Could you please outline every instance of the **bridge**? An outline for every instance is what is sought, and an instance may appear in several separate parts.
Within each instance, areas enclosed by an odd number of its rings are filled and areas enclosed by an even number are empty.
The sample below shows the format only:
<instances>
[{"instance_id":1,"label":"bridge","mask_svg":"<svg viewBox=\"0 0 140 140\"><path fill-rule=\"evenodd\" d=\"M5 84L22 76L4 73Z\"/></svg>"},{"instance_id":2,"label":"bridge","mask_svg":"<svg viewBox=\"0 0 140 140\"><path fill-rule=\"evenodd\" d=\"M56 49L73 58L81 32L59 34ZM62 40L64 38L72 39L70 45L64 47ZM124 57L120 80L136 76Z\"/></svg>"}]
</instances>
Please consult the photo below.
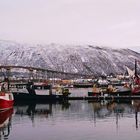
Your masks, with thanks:
<instances>
[{"instance_id":1,"label":"bridge","mask_svg":"<svg viewBox=\"0 0 140 140\"><path fill-rule=\"evenodd\" d=\"M7 66L7 65L5 66L1 65L0 68L0 73L4 73L3 74L10 78L12 76L17 76L13 74L12 70L14 70L14 72L19 73L20 76L21 69L22 70L26 70L25 74L26 73L28 73L28 78L31 79L31 78L36 79L40 79L40 78L44 79L55 78L66 79L81 78L90 78L94 76L92 75L88 75L80 73L71 73L60 71L53 70L49 69L40 68L36 67L22 66L17 66L13 65Z\"/></svg>"}]
</instances>

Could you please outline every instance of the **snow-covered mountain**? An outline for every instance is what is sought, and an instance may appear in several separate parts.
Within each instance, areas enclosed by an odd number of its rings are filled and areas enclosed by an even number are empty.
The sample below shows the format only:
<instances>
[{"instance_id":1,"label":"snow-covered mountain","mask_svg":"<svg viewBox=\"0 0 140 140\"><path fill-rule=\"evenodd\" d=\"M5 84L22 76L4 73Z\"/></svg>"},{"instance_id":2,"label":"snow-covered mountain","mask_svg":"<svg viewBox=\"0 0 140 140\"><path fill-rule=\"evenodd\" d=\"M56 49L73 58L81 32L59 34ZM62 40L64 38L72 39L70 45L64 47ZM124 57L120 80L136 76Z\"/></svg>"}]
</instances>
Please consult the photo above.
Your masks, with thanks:
<instances>
[{"instance_id":1,"label":"snow-covered mountain","mask_svg":"<svg viewBox=\"0 0 140 140\"><path fill-rule=\"evenodd\" d=\"M119 73L123 73L127 70L125 66L129 67L130 69L134 69L134 60L136 59L140 60L140 53L135 52L129 49L115 49L99 47L98 46L84 45L75 46L73 45L60 45L56 44L42 45L37 44L35 45L21 44L13 42L7 41L0 41L0 65L11 65L28 66L37 67L55 70L59 71L70 72L74 73L77 72L84 74L102 74Z\"/></svg>"}]
</instances>

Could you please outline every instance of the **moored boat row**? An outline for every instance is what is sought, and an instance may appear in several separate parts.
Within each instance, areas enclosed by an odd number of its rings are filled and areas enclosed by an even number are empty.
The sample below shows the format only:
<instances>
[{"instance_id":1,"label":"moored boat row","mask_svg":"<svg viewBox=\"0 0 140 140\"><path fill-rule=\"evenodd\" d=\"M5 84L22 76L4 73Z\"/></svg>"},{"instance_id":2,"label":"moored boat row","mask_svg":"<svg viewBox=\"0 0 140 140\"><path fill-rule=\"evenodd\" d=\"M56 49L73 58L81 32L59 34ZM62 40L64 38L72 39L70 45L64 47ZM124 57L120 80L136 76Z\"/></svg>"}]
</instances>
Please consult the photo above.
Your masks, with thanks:
<instances>
[{"instance_id":1,"label":"moored boat row","mask_svg":"<svg viewBox=\"0 0 140 140\"><path fill-rule=\"evenodd\" d=\"M79 86L82 87L87 88L92 86L93 88L88 92L86 96L81 97L72 96L68 96L72 93L69 90L69 88L59 84L54 86L49 83L45 83L41 82L35 83L32 81L28 81L28 83L10 83L9 85L9 80L5 81L5 83L1 83L0 96L0 110L12 108L14 101L38 101L43 102L41 101L55 100L74 99L92 99L89 97L107 97L112 96L116 97L121 96L122 98L126 97L130 96L128 97L140 96L140 79L136 72L135 73L135 77L128 79L121 79L110 77L101 77L93 81L83 81L79 84L80 83L75 83ZM73 84L74 88L77 88L74 86Z\"/></svg>"}]
</instances>

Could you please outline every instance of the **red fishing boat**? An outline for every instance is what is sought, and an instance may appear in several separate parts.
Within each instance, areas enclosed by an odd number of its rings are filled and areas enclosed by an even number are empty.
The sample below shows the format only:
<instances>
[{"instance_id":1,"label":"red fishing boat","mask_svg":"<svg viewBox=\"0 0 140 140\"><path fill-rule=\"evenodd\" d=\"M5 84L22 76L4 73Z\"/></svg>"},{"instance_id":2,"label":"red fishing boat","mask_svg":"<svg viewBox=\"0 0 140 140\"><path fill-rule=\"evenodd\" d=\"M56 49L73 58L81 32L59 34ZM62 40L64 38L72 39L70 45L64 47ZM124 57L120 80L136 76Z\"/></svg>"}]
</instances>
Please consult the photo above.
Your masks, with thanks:
<instances>
[{"instance_id":1,"label":"red fishing boat","mask_svg":"<svg viewBox=\"0 0 140 140\"><path fill-rule=\"evenodd\" d=\"M7 83L8 82L4 82L0 84L0 111L1 111L12 108L14 103L14 101L13 94L8 90L9 88L7 87L9 87Z\"/></svg>"}]
</instances>

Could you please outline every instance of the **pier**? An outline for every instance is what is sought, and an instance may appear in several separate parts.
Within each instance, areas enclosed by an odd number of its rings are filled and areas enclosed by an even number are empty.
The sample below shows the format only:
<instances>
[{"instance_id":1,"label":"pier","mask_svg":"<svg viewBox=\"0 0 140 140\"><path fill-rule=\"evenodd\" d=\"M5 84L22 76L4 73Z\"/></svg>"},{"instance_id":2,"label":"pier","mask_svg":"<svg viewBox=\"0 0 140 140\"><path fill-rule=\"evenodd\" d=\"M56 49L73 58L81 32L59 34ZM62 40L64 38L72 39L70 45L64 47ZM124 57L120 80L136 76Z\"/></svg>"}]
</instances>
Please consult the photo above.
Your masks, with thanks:
<instances>
[{"instance_id":1,"label":"pier","mask_svg":"<svg viewBox=\"0 0 140 140\"><path fill-rule=\"evenodd\" d=\"M102 100L131 100L140 99L140 96L97 96L99 97L95 96L90 96L80 97L76 96L78 97L67 97L64 99L71 100L97 100L95 101Z\"/></svg>"}]
</instances>

